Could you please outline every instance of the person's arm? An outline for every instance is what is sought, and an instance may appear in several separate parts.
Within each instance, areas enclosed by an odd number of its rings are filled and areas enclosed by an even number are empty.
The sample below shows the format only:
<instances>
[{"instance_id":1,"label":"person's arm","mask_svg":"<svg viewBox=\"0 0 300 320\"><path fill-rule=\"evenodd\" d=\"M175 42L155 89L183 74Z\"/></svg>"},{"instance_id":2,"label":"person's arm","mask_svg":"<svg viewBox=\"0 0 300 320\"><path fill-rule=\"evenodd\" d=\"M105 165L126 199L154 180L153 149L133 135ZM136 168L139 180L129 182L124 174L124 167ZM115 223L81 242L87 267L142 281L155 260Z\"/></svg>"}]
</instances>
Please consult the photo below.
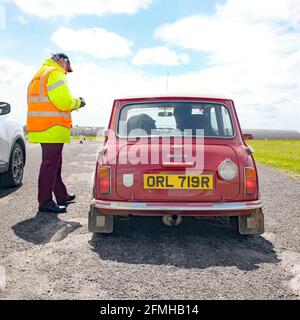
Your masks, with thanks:
<instances>
[{"instance_id":1,"label":"person's arm","mask_svg":"<svg viewBox=\"0 0 300 320\"><path fill-rule=\"evenodd\" d=\"M68 86L65 75L59 71L53 70L49 76L47 87L48 87L48 96L52 104L54 104L59 110L64 111L70 111L75 110L79 108L81 104L80 98L77 99L73 97Z\"/></svg>"}]
</instances>

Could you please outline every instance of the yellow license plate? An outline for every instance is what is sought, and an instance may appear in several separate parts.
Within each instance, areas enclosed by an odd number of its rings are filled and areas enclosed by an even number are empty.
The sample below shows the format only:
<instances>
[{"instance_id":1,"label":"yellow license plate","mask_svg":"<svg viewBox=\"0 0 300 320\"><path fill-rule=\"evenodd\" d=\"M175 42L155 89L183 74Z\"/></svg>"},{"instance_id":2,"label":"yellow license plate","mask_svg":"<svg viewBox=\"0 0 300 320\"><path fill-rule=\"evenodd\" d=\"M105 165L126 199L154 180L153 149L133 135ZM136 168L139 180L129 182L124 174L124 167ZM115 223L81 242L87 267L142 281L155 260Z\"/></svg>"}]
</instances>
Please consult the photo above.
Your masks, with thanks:
<instances>
[{"instance_id":1,"label":"yellow license plate","mask_svg":"<svg viewBox=\"0 0 300 320\"><path fill-rule=\"evenodd\" d=\"M183 175L167 174L144 174L144 189L188 189L209 190L213 190L213 186L214 184L213 179L213 175L187 175L181 174Z\"/></svg>"}]
</instances>

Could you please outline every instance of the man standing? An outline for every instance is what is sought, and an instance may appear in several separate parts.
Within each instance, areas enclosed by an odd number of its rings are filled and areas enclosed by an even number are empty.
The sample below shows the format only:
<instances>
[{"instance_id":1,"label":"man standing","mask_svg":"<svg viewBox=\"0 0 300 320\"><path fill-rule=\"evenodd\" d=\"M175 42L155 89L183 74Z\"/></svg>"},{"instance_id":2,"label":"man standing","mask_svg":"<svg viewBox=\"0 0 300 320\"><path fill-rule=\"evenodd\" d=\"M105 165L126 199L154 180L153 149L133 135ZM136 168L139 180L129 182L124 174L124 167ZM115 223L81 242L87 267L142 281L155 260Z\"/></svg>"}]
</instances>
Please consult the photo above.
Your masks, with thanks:
<instances>
[{"instance_id":1,"label":"man standing","mask_svg":"<svg viewBox=\"0 0 300 320\"><path fill-rule=\"evenodd\" d=\"M72 126L71 112L85 106L85 102L83 98L76 99L71 94L66 79L66 74L73 71L68 57L62 53L52 55L51 59L46 60L41 68L37 73L29 84L27 100L28 104L27 125L28 138L30 143L40 143L42 148L42 163L40 169L38 184L38 199L40 212L64 213L69 202L75 199L75 195L68 193L61 176L62 166L62 152L64 143L70 143L70 130ZM56 202L52 199L53 192L56 198Z\"/></svg>"}]
</instances>

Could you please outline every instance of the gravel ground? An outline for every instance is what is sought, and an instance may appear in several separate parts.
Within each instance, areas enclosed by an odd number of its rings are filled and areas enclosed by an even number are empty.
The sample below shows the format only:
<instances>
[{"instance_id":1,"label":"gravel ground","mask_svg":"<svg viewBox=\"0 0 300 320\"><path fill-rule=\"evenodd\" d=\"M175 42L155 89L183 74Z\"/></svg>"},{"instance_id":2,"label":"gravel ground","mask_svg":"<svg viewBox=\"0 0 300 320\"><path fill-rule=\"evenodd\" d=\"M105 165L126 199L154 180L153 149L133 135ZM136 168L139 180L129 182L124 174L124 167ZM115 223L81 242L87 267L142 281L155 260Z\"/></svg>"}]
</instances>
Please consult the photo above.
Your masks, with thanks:
<instances>
[{"instance_id":1,"label":"gravel ground","mask_svg":"<svg viewBox=\"0 0 300 320\"><path fill-rule=\"evenodd\" d=\"M90 142L81 145L77 142L65 147L64 154L64 177L70 191L77 193L77 201L69 207L67 214L59 215L36 214L37 208L36 198L37 178L41 155L39 144L28 146L28 159L23 186L17 190L0 190L0 210L1 222L0 245L0 299L300 299L300 180L294 180L286 174L260 166L261 193L265 206L264 210L266 227L266 232L263 236L245 237L238 236L231 231L226 219L206 219L200 220L186 219L182 225L173 229L165 227L159 218L137 218L119 221L113 234L96 237L87 231L87 219L97 144Z\"/></svg>"}]
</instances>

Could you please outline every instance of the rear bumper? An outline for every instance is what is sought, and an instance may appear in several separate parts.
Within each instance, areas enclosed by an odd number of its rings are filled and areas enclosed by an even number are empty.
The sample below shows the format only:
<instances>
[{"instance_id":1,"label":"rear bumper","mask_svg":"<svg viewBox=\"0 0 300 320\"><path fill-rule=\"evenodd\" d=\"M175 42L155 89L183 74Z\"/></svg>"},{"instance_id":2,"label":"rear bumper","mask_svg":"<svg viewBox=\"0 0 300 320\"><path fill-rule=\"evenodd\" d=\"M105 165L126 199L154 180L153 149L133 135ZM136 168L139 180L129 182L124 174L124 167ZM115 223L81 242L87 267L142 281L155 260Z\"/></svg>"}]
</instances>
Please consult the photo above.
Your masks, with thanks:
<instances>
[{"instance_id":1,"label":"rear bumper","mask_svg":"<svg viewBox=\"0 0 300 320\"><path fill-rule=\"evenodd\" d=\"M130 202L108 201L99 200L93 199L91 203L92 207L105 210L106 212L111 210L116 211L129 211L133 213L136 211L141 212L145 211L160 212L170 211L197 212L224 212L245 211L249 211L262 208L263 206L262 202L259 200L254 201L236 202L210 203L182 203L170 202L166 203L146 202Z\"/></svg>"}]
</instances>

